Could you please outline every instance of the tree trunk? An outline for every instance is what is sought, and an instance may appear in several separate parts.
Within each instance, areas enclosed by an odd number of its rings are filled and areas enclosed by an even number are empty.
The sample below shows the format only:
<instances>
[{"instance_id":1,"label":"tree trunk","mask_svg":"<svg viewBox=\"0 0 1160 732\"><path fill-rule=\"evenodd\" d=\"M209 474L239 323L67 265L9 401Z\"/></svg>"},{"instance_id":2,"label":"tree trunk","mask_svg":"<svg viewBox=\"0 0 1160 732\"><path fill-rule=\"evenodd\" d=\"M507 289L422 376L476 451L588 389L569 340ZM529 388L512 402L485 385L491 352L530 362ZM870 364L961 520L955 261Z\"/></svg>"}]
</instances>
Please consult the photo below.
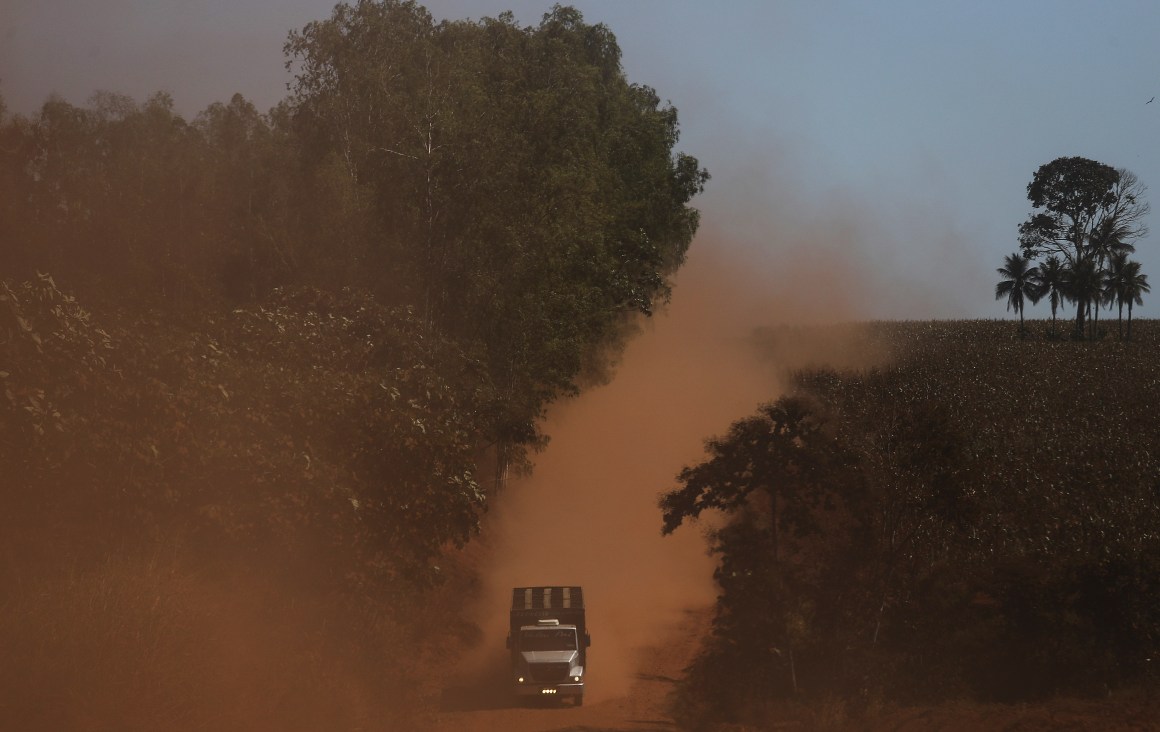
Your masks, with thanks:
<instances>
[{"instance_id":1,"label":"tree trunk","mask_svg":"<svg viewBox=\"0 0 1160 732\"><path fill-rule=\"evenodd\" d=\"M1082 339L1084 336L1084 327L1085 325L1084 318L1086 303L1080 300L1077 305L1077 309L1074 333L1073 337L1077 339Z\"/></svg>"},{"instance_id":2,"label":"tree trunk","mask_svg":"<svg viewBox=\"0 0 1160 732\"><path fill-rule=\"evenodd\" d=\"M798 694L798 686L796 674L796 665L792 646L789 649L789 656L791 676L792 686L793 692L795 696Z\"/></svg>"},{"instance_id":3,"label":"tree trunk","mask_svg":"<svg viewBox=\"0 0 1160 732\"><path fill-rule=\"evenodd\" d=\"M509 446L507 440L499 439L496 444L496 461L494 475L494 484L493 491L498 494L505 488L510 465Z\"/></svg>"},{"instance_id":4,"label":"tree trunk","mask_svg":"<svg viewBox=\"0 0 1160 732\"><path fill-rule=\"evenodd\" d=\"M777 501L777 490L770 490L771 524L772 559L774 568L777 568L779 564L779 517Z\"/></svg>"}]
</instances>

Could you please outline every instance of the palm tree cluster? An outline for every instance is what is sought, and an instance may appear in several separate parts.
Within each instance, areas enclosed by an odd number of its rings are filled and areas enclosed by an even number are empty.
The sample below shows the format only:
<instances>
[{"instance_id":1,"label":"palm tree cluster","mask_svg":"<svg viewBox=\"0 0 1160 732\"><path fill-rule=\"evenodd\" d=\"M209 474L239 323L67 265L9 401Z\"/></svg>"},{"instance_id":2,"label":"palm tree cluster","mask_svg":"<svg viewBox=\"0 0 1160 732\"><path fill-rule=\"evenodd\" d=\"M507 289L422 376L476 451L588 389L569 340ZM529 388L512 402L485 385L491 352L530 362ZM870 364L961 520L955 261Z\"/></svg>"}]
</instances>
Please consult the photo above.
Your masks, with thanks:
<instances>
[{"instance_id":1,"label":"palm tree cluster","mask_svg":"<svg viewBox=\"0 0 1160 732\"><path fill-rule=\"evenodd\" d=\"M1087 336L1094 338L1097 332L1099 312L1102 307L1117 308L1119 337L1130 340L1133 305L1143 305L1142 295L1151 291L1147 275L1142 272L1140 263L1127 257L1135 248L1110 237L1107 247L1096 250L1101 256L1085 257L1072 264L1054 255L1047 256L1041 265L1035 265L1030 257L1017 253L1005 256L1004 266L997 269L1002 278L995 287L995 299L1007 298L1007 309L1018 311L1020 318L1020 334L1024 333L1024 308L1027 300L1034 304L1046 298L1050 304L1052 315L1052 335L1056 333L1057 310L1066 301L1075 304L1087 317ZM1127 330L1125 335L1123 316L1124 305L1128 308Z\"/></svg>"},{"instance_id":2,"label":"palm tree cluster","mask_svg":"<svg viewBox=\"0 0 1160 732\"><path fill-rule=\"evenodd\" d=\"M1006 258L1005 266L997 271L1005 278L996 286L996 298L1008 297L1008 307L1019 311L1022 325L1023 302L1048 297L1052 306L1054 335L1056 310L1064 299L1076 305L1074 338L1097 337L1099 312L1103 306L1118 306L1121 334L1123 304L1129 305L1129 338L1132 305L1142 304L1142 294L1150 291L1146 276L1141 273L1139 264L1127 259L1135 250L1134 243L1148 234L1144 220L1150 209L1145 186L1133 172L1081 157L1061 157L1039 167L1026 189L1034 210L1019 227L1020 253Z\"/></svg>"}]
</instances>

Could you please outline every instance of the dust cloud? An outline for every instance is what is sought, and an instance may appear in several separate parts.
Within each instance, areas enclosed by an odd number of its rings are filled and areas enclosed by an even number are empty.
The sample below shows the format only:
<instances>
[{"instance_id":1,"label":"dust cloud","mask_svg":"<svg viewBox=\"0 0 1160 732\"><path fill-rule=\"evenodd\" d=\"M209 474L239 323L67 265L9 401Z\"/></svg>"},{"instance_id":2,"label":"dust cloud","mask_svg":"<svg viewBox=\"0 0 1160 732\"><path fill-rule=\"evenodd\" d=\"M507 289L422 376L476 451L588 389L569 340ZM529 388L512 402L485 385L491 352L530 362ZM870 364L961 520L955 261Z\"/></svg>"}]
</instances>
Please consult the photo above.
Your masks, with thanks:
<instances>
[{"instance_id":1,"label":"dust cloud","mask_svg":"<svg viewBox=\"0 0 1160 732\"><path fill-rule=\"evenodd\" d=\"M643 332L630 342L611 382L551 409L545 429L552 439L547 449L536 457L532 476L514 481L498 498L484 528L483 544L489 548L477 569L482 575L481 597L473 618L483 629L484 643L465 663L464 674L501 673L511 587L533 585L583 585L592 637L588 697L592 702L624 695L640 670L638 663L642 649L665 642L687 611L712 606L716 595L703 527L685 525L672 536L662 537L657 498L674 487L678 470L702 459L704 439L725 432L732 422L753 412L758 404L776 398L783 386L785 366L800 366L816 357L828 360L845 352L832 334L814 344L806 331L780 329L780 339L758 338L761 329L801 318L791 305L805 295L802 289L788 285L770 289L760 266L728 247L716 247L711 234L701 236L677 279L670 307L644 324ZM825 286L835 286L833 270L825 270ZM840 319L840 309L831 308L825 318Z\"/></svg>"}]
</instances>

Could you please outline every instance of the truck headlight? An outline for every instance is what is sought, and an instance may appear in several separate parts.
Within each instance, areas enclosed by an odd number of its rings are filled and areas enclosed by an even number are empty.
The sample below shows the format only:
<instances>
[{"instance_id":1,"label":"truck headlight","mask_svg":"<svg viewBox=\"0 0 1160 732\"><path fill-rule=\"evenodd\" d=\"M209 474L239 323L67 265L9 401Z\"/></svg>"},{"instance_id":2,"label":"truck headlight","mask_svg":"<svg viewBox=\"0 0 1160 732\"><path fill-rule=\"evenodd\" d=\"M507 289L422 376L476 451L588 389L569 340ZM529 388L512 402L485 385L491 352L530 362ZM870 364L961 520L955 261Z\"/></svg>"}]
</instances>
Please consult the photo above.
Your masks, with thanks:
<instances>
[{"instance_id":1,"label":"truck headlight","mask_svg":"<svg viewBox=\"0 0 1160 732\"><path fill-rule=\"evenodd\" d=\"M573 681L579 682L581 678L579 675L575 675L571 678L573 678Z\"/></svg>"},{"instance_id":2,"label":"truck headlight","mask_svg":"<svg viewBox=\"0 0 1160 732\"><path fill-rule=\"evenodd\" d=\"M524 683L525 679L522 676L517 678L517 683Z\"/></svg>"}]
</instances>

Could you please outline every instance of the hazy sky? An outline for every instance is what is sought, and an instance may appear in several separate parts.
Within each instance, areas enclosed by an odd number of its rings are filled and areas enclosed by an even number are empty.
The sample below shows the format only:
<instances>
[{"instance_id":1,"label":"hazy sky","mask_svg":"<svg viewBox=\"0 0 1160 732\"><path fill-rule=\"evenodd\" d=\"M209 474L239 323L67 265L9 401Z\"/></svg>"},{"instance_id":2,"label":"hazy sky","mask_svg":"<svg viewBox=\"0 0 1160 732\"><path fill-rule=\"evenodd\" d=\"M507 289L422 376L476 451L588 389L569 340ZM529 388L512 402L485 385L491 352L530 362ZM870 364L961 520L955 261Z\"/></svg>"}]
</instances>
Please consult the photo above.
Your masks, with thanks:
<instances>
[{"instance_id":1,"label":"hazy sky","mask_svg":"<svg viewBox=\"0 0 1160 732\"><path fill-rule=\"evenodd\" d=\"M698 204L705 218L696 246L734 251L771 288L798 289L802 298L840 294L851 318L1008 317L1002 303L993 300L994 271L1017 246L1017 226L1029 212L1025 188L1037 167L1057 157L1079 155L1133 170L1150 189L1152 235L1140 244L1137 256L1156 285L1138 315L1160 318L1160 101L1145 103L1160 92L1160 4L1154 0L941 2L926 0L877 2L831 1L577 0L586 20L608 24L620 43L629 80L653 86L680 111L682 150L699 158L714 177ZM186 118L238 91L265 110L286 95L282 48L287 32L330 15L330 0L0 0L0 89L12 113L32 114L51 92L82 105L94 90L120 91L140 100L158 90L169 91ZM535 24L551 3L525 0L432 0L425 4L437 18L480 18L511 9L522 24ZM1043 303L1027 314L1046 318Z\"/></svg>"}]
</instances>

